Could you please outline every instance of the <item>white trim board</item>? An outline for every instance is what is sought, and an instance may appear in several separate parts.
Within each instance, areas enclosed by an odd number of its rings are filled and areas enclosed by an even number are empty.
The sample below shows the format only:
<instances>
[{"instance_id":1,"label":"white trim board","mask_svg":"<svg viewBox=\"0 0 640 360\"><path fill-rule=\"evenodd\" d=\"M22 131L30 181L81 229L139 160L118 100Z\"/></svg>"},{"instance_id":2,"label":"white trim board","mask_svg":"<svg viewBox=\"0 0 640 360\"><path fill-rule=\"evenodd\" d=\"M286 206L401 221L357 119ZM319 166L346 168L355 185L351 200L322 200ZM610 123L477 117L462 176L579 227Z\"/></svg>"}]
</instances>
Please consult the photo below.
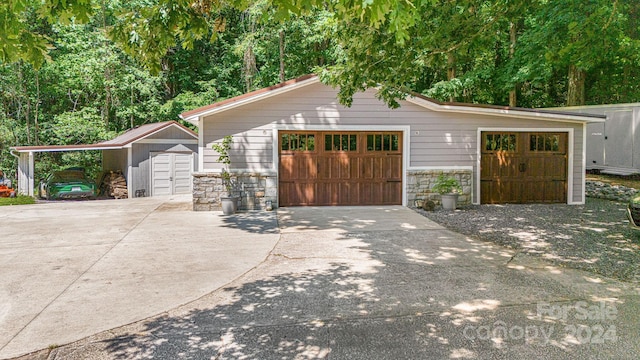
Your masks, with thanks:
<instances>
[{"instance_id":1,"label":"white trim board","mask_svg":"<svg viewBox=\"0 0 640 360\"><path fill-rule=\"evenodd\" d=\"M519 128L497 127L479 127L477 130L477 156L476 165L478 170L476 174L476 183L477 201L472 202L477 205L481 203L480 181L481 152L482 139L481 136L482 132L492 132L496 131L513 132L563 132L568 133L567 148L568 152L567 157L567 195L566 204L575 205L584 203L584 192L583 190L582 202L573 202L573 190L574 150L574 128ZM583 124L583 125L586 130L586 124ZM583 147L583 155L585 151Z\"/></svg>"},{"instance_id":2,"label":"white trim board","mask_svg":"<svg viewBox=\"0 0 640 360\"><path fill-rule=\"evenodd\" d=\"M407 171L421 171L442 170L469 170L473 171L473 166L467 165L455 166L457 165L454 165L450 166L414 166L407 168Z\"/></svg>"}]
</instances>

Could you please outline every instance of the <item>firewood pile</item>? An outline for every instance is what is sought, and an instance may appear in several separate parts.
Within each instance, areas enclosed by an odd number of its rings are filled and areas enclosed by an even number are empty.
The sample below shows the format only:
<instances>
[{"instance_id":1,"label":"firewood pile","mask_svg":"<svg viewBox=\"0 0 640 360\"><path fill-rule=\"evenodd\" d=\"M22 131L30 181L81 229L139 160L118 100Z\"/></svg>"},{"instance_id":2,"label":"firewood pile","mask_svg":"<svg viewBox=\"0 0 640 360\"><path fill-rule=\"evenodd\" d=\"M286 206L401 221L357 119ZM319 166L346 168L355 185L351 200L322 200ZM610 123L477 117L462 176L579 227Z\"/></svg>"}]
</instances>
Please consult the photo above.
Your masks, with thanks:
<instances>
[{"instance_id":1,"label":"firewood pile","mask_svg":"<svg viewBox=\"0 0 640 360\"><path fill-rule=\"evenodd\" d=\"M122 173L119 171L109 171L104 174L102 179L101 188L103 194L118 199L128 198L128 194L126 180Z\"/></svg>"}]
</instances>

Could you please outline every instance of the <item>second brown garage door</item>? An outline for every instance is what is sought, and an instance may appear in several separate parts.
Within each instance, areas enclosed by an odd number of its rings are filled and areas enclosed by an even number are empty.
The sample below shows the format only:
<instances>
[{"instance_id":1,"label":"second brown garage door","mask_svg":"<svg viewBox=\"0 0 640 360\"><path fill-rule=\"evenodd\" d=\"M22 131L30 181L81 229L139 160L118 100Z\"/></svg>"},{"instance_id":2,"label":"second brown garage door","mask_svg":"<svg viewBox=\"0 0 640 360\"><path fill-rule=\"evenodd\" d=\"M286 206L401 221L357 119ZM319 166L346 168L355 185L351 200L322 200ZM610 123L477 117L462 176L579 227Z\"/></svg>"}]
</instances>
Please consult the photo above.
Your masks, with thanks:
<instances>
[{"instance_id":1,"label":"second brown garage door","mask_svg":"<svg viewBox=\"0 0 640 360\"><path fill-rule=\"evenodd\" d=\"M567 133L533 132L483 132L481 148L481 203L487 204L496 203L565 203L567 199Z\"/></svg>"},{"instance_id":2,"label":"second brown garage door","mask_svg":"<svg viewBox=\"0 0 640 360\"><path fill-rule=\"evenodd\" d=\"M402 132L345 132L281 131L279 135L279 206L370 205L402 205Z\"/></svg>"}]
</instances>

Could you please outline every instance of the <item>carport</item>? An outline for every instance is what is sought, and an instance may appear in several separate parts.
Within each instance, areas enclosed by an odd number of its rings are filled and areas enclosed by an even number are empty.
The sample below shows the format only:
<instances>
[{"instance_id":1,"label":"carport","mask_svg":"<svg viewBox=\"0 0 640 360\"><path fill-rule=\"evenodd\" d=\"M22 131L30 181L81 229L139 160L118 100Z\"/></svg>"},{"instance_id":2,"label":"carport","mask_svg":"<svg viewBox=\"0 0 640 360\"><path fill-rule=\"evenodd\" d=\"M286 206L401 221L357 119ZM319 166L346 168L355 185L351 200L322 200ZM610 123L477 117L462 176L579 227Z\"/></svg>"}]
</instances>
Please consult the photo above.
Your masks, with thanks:
<instances>
[{"instance_id":1,"label":"carport","mask_svg":"<svg viewBox=\"0 0 640 360\"><path fill-rule=\"evenodd\" d=\"M102 171L121 171L127 181L127 190L129 199L135 196L171 195L192 192L191 173L196 171L198 134L175 121L170 121L142 125L129 130L114 139L94 144L67 145L57 146L17 146L11 148L11 153L18 159L17 190L19 194L34 196L35 178L34 154L40 152L60 152L98 150L102 152Z\"/></svg>"}]
</instances>

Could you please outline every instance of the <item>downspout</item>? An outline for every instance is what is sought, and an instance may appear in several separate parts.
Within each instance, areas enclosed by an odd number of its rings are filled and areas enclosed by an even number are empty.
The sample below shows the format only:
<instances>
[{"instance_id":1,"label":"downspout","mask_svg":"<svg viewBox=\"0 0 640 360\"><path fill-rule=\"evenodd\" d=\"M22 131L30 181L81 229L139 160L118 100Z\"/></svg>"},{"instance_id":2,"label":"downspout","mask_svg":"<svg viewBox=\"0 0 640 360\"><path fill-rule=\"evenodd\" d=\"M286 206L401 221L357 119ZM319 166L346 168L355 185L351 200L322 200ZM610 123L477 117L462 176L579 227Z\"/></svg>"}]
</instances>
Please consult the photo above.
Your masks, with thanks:
<instances>
[{"instance_id":1,"label":"downspout","mask_svg":"<svg viewBox=\"0 0 640 360\"><path fill-rule=\"evenodd\" d=\"M17 150L14 149L12 150L10 150L10 154L15 157L19 162L20 157L13 152Z\"/></svg>"}]
</instances>

